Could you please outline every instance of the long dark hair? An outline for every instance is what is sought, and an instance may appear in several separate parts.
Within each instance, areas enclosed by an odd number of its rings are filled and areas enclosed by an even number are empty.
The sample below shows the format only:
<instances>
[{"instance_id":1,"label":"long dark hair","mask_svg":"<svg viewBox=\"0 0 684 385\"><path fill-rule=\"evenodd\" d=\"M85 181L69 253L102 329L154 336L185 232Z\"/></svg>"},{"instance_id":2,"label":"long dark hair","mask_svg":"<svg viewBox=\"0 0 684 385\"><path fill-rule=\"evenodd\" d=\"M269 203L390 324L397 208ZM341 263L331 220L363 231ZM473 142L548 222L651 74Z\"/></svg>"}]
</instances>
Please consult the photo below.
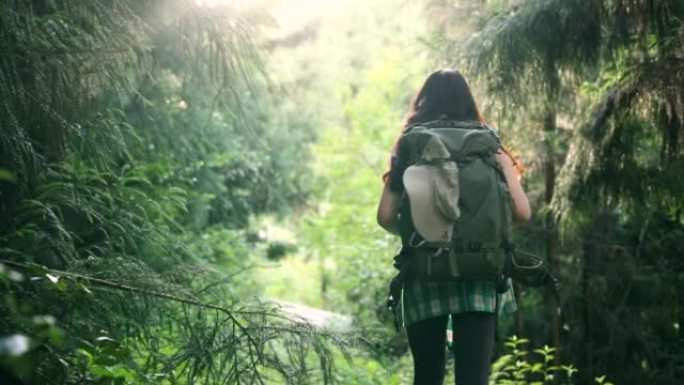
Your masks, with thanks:
<instances>
[{"instance_id":1,"label":"long dark hair","mask_svg":"<svg viewBox=\"0 0 684 385\"><path fill-rule=\"evenodd\" d=\"M416 123L422 123L439 120L474 121L486 123L477 106L469 86L464 76L458 71L451 69L440 69L433 72L428 76L423 85L414 98L411 104L405 121L404 128ZM502 146L501 150L510 156L518 173L522 173L523 168L509 150ZM390 174L389 170L384 173L382 179L386 182ZM397 138L392 153L396 153Z\"/></svg>"},{"instance_id":2,"label":"long dark hair","mask_svg":"<svg viewBox=\"0 0 684 385\"><path fill-rule=\"evenodd\" d=\"M473 121L485 122L475 102L474 98L466 80L460 72L452 69L439 69L429 75L411 103L406 119L405 127L415 123L420 123L442 119L446 120Z\"/></svg>"}]
</instances>

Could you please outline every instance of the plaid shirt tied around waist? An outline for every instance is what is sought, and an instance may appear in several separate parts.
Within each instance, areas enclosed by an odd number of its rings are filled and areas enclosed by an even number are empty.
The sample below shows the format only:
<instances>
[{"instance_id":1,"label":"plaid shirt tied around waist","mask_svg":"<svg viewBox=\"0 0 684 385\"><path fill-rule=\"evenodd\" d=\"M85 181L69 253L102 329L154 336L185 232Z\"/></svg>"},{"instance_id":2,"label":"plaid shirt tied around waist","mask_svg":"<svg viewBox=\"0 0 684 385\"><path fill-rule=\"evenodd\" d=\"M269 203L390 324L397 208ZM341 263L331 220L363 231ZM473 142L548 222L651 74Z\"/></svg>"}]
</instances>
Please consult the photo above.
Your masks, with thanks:
<instances>
[{"instance_id":1,"label":"plaid shirt tied around waist","mask_svg":"<svg viewBox=\"0 0 684 385\"><path fill-rule=\"evenodd\" d=\"M404 324L409 325L425 319L451 314L470 312L482 312L493 313L497 312L497 294L499 297L499 314L510 314L516 311L517 307L513 293L512 283L509 278L507 290L500 294L496 292L494 283L490 281L473 280L451 281L430 281L412 280L404 282L402 301Z\"/></svg>"}]
</instances>

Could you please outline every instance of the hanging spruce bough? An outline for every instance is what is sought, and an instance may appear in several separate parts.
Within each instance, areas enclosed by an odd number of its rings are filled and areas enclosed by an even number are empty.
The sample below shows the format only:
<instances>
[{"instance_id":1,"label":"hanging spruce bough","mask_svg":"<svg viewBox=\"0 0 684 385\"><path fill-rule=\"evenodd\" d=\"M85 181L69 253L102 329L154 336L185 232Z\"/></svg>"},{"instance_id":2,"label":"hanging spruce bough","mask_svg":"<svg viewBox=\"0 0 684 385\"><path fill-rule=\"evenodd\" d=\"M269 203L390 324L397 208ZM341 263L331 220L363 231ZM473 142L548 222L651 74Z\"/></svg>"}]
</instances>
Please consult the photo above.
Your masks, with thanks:
<instances>
[{"instance_id":1,"label":"hanging spruce bough","mask_svg":"<svg viewBox=\"0 0 684 385\"><path fill-rule=\"evenodd\" d=\"M570 208L567 196L573 201L595 202L599 191L618 193L613 187L622 186L626 196L644 196L644 191L630 191L628 186L639 189L646 185L662 185L656 181L647 184L609 179L601 171L621 163L612 159L631 158L643 142L643 137L629 137L640 133L626 129L611 129L641 119L642 134L652 133L660 138L661 148L656 163L671 164L681 157L681 146L678 136L684 121L684 105L681 85L684 62L681 58L684 47L681 19L684 9L680 2L672 0L648 2L625 0L617 1L583 0L543 1L532 0L524 2L509 14L493 18L482 30L467 42L466 62L473 72L483 78L494 98L504 111L516 116L529 116L524 113L553 104L560 114L580 117L577 121L583 128L574 143L560 179L560 191L556 195L555 206L559 213ZM612 152L607 143L620 141L619 155ZM609 174L627 179L626 172L615 170ZM627 135L621 139L610 140L615 135ZM569 99L577 96L578 104ZM640 179L634 173L632 182Z\"/></svg>"},{"instance_id":2,"label":"hanging spruce bough","mask_svg":"<svg viewBox=\"0 0 684 385\"><path fill-rule=\"evenodd\" d=\"M246 154L255 153L254 133L244 127L248 115L241 110L243 97L254 90L263 70L251 39L251 25L233 12L202 8L194 1L31 1L9 0L0 5L0 163L0 258L8 262L0 265L0 319L0 378L9 383L56 384L193 384L282 383L315 384L332 382L330 348L347 345L347 341L282 317L276 307L238 300L242 276L228 277L196 266L207 260L187 244L198 241L211 223L238 227L271 196L259 196L252 206L236 210L259 185L261 175L279 172L269 163L255 165ZM236 186L243 193L225 194L229 199L205 209L212 197ZM234 256L228 269L241 270L247 263ZM221 254L218 246L205 254ZM284 186L293 183L288 178L280 178Z\"/></svg>"},{"instance_id":3,"label":"hanging spruce bough","mask_svg":"<svg viewBox=\"0 0 684 385\"><path fill-rule=\"evenodd\" d=\"M488 94L500 106L512 114L520 112L514 106L524 109L529 103L540 104L540 96L556 94L561 86L561 76L564 83L583 74L598 62L600 53L601 25L605 16L602 1L554 0L550 1L530 0L521 3L519 7L501 16L496 16L489 20L483 29L465 41L466 48L463 57L467 66L473 73L486 81Z\"/></svg>"}]
</instances>

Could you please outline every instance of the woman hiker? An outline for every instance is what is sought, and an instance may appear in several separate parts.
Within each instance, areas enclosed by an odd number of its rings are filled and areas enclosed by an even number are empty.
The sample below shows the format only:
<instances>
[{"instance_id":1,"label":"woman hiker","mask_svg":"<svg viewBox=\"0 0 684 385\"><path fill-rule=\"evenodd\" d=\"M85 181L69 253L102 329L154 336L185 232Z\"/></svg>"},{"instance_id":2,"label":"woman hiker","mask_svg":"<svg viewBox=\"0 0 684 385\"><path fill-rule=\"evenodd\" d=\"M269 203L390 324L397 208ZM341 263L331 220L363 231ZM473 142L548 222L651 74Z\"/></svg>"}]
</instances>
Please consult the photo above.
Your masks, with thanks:
<instances>
[{"instance_id":1,"label":"woman hiker","mask_svg":"<svg viewBox=\"0 0 684 385\"><path fill-rule=\"evenodd\" d=\"M506 282L506 289L499 295L493 281L464 280L430 281L417 279L404 282L402 301L404 319L409 343L414 362L414 385L427 385L442 384L445 373L445 340L448 316L451 315L452 322L456 380L457 385L486 385L489 377L495 334L497 312L512 313L516 308L510 281ZM465 79L458 71L443 68L434 72L429 76L411 104L404 128L421 123L440 121L472 122L474 128L484 122ZM403 176L406 166L398 157L396 144L390 164L390 169L383 177L385 184L379 204L377 215L378 223L390 233L400 234L399 214L402 195L405 190ZM513 219L520 222L529 220L531 215L530 205L518 179L520 170L515 159L501 146L496 154L496 161L500 166L509 190Z\"/></svg>"}]
</instances>

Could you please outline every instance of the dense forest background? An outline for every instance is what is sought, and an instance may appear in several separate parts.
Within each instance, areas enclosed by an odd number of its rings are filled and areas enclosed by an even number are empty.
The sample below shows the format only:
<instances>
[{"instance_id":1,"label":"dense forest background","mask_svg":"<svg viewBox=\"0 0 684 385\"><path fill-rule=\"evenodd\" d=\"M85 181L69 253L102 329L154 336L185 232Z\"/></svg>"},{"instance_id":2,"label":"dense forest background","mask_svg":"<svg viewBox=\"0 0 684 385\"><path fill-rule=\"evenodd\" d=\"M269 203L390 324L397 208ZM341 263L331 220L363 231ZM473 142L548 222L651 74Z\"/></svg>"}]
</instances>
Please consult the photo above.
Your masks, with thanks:
<instances>
[{"instance_id":1,"label":"dense forest background","mask_svg":"<svg viewBox=\"0 0 684 385\"><path fill-rule=\"evenodd\" d=\"M409 384L413 370L404 335L395 331L384 301L399 241L375 224L375 210L390 152L413 94L433 68L454 67L467 75L486 118L525 167L522 179L534 209L533 221L516 229L516 247L545 257L563 285L559 304L548 291L517 286L518 314L501 320L492 384L679 384L684 378L684 345L681 331L684 282L684 177L684 3L680 0L261 0L257 1L131 0L7 0L0 2L0 382L6 384ZM283 309L289 302L333 312L345 322L313 324L302 314Z\"/></svg>"}]
</instances>

